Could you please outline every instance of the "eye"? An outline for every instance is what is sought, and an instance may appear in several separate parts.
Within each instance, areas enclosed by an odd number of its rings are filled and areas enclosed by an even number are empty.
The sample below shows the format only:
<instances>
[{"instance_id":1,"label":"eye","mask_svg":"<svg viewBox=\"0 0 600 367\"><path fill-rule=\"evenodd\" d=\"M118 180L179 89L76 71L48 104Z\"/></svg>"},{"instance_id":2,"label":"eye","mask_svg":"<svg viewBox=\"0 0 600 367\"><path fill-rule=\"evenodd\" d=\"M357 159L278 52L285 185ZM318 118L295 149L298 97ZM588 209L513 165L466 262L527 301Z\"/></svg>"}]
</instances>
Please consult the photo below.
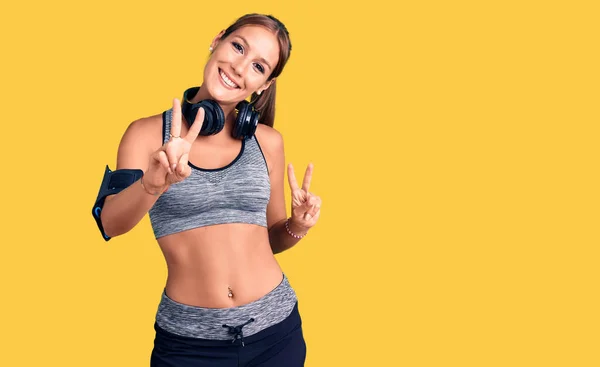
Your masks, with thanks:
<instances>
[{"instance_id":1,"label":"eye","mask_svg":"<svg viewBox=\"0 0 600 367\"><path fill-rule=\"evenodd\" d=\"M233 47L237 49L238 51L243 53L243 48L240 44L236 42L232 42Z\"/></svg>"},{"instance_id":2,"label":"eye","mask_svg":"<svg viewBox=\"0 0 600 367\"><path fill-rule=\"evenodd\" d=\"M260 73L264 73L264 69L262 65L257 63L258 64L255 64L257 69Z\"/></svg>"}]
</instances>

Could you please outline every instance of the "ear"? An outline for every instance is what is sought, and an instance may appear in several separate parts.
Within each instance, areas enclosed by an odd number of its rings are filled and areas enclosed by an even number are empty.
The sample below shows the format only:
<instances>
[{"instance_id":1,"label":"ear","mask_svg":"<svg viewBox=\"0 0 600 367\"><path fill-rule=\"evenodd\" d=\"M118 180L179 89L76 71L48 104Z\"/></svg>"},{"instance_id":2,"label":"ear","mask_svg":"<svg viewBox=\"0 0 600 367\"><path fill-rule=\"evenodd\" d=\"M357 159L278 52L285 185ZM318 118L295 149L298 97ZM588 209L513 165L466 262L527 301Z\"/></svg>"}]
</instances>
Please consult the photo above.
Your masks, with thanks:
<instances>
[{"instance_id":1,"label":"ear","mask_svg":"<svg viewBox=\"0 0 600 367\"><path fill-rule=\"evenodd\" d=\"M219 34L215 36L211 44L212 49L215 50L218 45L225 31L226 30L222 30Z\"/></svg>"},{"instance_id":2,"label":"ear","mask_svg":"<svg viewBox=\"0 0 600 367\"><path fill-rule=\"evenodd\" d=\"M262 93L263 92L270 87L270 85L277 79L275 78L268 81L261 87L257 90L257 94L258 92Z\"/></svg>"}]
</instances>

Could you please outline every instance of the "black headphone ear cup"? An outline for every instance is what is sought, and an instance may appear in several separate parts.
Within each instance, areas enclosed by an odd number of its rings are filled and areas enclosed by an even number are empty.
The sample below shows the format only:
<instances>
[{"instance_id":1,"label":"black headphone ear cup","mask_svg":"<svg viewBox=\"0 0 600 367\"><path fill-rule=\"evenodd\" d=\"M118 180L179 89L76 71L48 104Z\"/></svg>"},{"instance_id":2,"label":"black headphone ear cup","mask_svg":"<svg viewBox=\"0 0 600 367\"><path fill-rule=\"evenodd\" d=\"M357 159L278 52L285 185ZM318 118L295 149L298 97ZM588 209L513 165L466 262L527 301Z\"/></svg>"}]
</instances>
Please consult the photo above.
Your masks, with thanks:
<instances>
[{"instance_id":1,"label":"black headphone ear cup","mask_svg":"<svg viewBox=\"0 0 600 367\"><path fill-rule=\"evenodd\" d=\"M235 138L242 139L244 136L244 132L246 123L249 113L249 104L247 101L243 100L236 105L237 113L236 118L236 122L232 131L232 136Z\"/></svg>"},{"instance_id":2,"label":"black headphone ear cup","mask_svg":"<svg viewBox=\"0 0 600 367\"><path fill-rule=\"evenodd\" d=\"M225 120L224 113L219 105L216 101L210 100L203 100L197 104L198 108L201 107L205 110L205 115L203 125L200 132L200 135L211 135L216 134L222 130L224 126Z\"/></svg>"},{"instance_id":3,"label":"black headphone ear cup","mask_svg":"<svg viewBox=\"0 0 600 367\"><path fill-rule=\"evenodd\" d=\"M249 129L247 133L249 136L254 135L257 128L260 117L260 113L258 110L252 109L252 114L248 128Z\"/></svg>"},{"instance_id":4,"label":"black headphone ear cup","mask_svg":"<svg viewBox=\"0 0 600 367\"><path fill-rule=\"evenodd\" d=\"M218 103L212 100L203 100L194 104L189 103L189 100L193 99L196 94L199 90L199 87L195 87L185 90L182 103L182 113L189 126L193 125L200 107L204 108L205 115L199 135L212 135L218 133L223 129L225 122L225 118L224 113Z\"/></svg>"},{"instance_id":5,"label":"black headphone ear cup","mask_svg":"<svg viewBox=\"0 0 600 367\"><path fill-rule=\"evenodd\" d=\"M240 135L244 139L248 138L254 135L257 127L260 115L258 111L254 109L253 105L249 104L246 108L246 114Z\"/></svg>"},{"instance_id":6,"label":"black headphone ear cup","mask_svg":"<svg viewBox=\"0 0 600 367\"><path fill-rule=\"evenodd\" d=\"M182 114L186 121L189 127L193 124L196 116L197 110L193 104L189 103L189 100L193 98L196 94L199 89L199 87L188 88L184 93L183 98L181 104Z\"/></svg>"}]
</instances>

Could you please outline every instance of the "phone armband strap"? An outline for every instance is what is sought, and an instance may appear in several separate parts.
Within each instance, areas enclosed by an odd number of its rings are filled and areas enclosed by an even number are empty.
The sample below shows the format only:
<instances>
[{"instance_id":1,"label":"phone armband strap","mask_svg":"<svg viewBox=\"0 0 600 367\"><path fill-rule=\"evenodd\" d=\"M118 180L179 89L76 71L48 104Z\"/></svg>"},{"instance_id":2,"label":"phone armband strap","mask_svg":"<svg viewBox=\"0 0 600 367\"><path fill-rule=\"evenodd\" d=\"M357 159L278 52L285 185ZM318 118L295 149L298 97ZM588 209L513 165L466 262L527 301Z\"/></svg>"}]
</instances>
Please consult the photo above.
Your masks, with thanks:
<instances>
[{"instance_id":1,"label":"phone armband strap","mask_svg":"<svg viewBox=\"0 0 600 367\"><path fill-rule=\"evenodd\" d=\"M109 241L111 238L107 236L104 230L101 219L101 212L103 208L106 196L116 194L130 186L142 177L144 172L140 169L122 169L111 171L107 164L97 198L92 210L92 214L105 241Z\"/></svg>"}]
</instances>

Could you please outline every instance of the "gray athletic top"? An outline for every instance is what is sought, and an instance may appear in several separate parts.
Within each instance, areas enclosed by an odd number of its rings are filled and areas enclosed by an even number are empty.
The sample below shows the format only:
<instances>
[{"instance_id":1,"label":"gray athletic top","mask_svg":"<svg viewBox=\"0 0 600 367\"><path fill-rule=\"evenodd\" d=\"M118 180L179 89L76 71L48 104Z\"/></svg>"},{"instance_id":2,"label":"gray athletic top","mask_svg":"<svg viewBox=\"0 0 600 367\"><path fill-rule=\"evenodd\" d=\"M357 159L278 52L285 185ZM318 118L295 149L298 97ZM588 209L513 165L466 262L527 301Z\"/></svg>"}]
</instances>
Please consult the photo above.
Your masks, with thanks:
<instances>
[{"instance_id":1,"label":"gray athletic top","mask_svg":"<svg viewBox=\"0 0 600 367\"><path fill-rule=\"evenodd\" d=\"M228 223L246 223L267 227L266 209L270 196L270 183L268 169L265 158L256 137L252 136L248 140L243 140L240 151L234 160L224 167L213 169L200 168L188 162L191 169L191 175L183 181L171 185L167 192L163 193L149 211L150 220L156 238L183 231L205 226ZM168 141L171 127L172 109L163 112L163 143Z\"/></svg>"}]
</instances>

